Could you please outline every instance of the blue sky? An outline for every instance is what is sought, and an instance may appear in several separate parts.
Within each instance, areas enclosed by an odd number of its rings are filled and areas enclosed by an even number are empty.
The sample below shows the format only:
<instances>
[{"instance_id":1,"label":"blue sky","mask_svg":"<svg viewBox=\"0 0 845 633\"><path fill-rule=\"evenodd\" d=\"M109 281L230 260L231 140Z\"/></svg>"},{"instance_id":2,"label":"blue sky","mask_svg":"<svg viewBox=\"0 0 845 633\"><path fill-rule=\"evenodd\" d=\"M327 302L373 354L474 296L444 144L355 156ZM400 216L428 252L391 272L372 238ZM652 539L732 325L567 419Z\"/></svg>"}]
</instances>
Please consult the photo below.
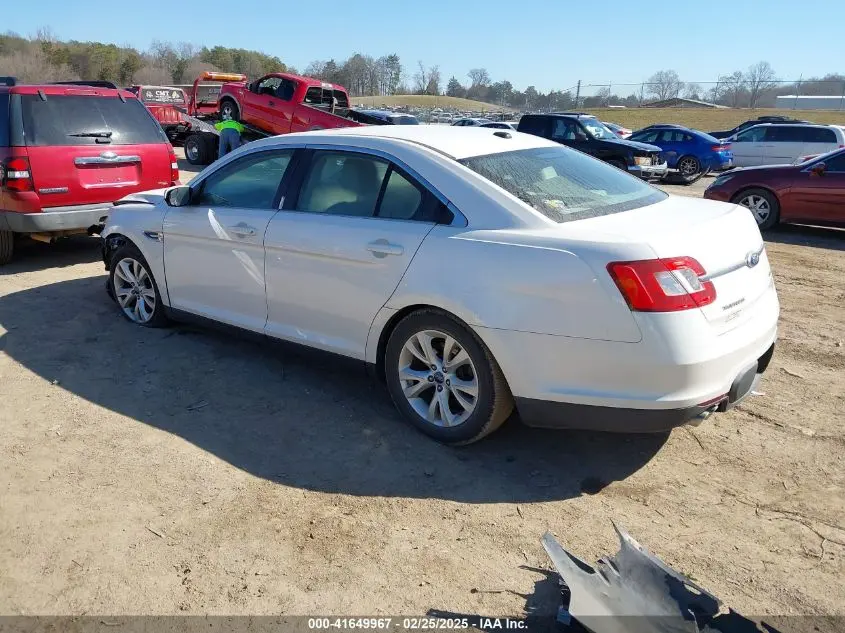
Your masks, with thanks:
<instances>
[{"instance_id":1,"label":"blue sky","mask_svg":"<svg viewBox=\"0 0 845 633\"><path fill-rule=\"evenodd\" d=\"M452 74L465 83L467 69L485 66L494 80L509 79L518 90L533 85L540 90L571 88L579 78L588 84L641 82L658 69L675 69L683 80L703 82L767 59L782 79L845 71L845 41L840 32L845 20L845 0L825 0L809 4L805 11L792 0L732 0L728 2L673 2L664 11L650 10L636 1L605 0L600 3L535 0L523 2L497 0L452 2L391 0L383 2L324 0L313 1L203 0L197 2L146 0L131 3L114 0L39 0L28 3L13 3L3 11L1 29L28 35L48 25L60 39L99 40L145 48L155 39L264 50L301 70L313 59L343 59L357 51L375 56L397 52L410 78L421 59L427 66L439 65L445 83Z\"/></svg>"}]
</instances>

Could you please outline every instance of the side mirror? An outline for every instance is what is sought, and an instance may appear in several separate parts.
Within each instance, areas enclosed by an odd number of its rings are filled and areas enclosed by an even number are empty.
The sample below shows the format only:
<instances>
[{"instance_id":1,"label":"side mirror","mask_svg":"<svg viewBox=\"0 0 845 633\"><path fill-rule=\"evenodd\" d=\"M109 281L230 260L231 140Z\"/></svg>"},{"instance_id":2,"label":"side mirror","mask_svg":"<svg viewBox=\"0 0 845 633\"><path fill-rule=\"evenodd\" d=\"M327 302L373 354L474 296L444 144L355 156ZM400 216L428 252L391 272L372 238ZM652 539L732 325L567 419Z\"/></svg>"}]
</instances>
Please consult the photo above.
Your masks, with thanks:
<instances>
[{"instance_id":1,"label":"side mirror","mask_svg":"<svg viewBox=\"0 0 845 633\"><path fill-rule=\"evenodd\" d=\"M190 205L191 189L189 186L178 186L168 190L165 195L165 202L172 207L180 207Z\"/></svg>"},{"instance_id":2,"label":"side mirror","mask_svg":"<svg viewBox=\"0 0 845 633\"><path fill-rule=\"evenodd\" d=\"M812 166L810 170L811 174L818 176L822 176L826 170L826 164L823 162L818 162Z\"/></svg>"}]
</instances>

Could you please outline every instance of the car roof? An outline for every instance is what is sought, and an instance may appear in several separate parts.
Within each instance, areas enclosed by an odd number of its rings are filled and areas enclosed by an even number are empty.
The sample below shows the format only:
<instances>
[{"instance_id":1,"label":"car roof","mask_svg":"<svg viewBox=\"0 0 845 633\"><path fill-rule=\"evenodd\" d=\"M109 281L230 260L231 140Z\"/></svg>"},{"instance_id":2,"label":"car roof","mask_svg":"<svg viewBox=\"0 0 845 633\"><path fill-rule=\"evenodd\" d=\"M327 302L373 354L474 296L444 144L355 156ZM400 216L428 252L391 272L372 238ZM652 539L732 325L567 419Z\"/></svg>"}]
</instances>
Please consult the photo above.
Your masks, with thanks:
<instances>
[{"instance_id":1,"label":"car roof","mask_svg":"<svg viewBox=\"0 0 845 633\"><path fill-rule=\"evenodd\" d=\"M0 89L7 91L12 94L19 94L32 95L42 93L46 96L94 96L117 97L122 94L126 98L136 99L136 95L128 90L96 87L83 85L53 84L17 84L14 86L0 86Z\"/></svg>"},{"instance_id":2,"label":"car roof","mask_svg":"<svg viewBox=\"0 0 845 633\"><path fill-rule=\"evenodd\" d=\"M507 132L509 139L496 136L505 130L477 127L455 128L451 126L360 126L316 131L278 136L268 140L280 142L290 141L300 143L307 139L316 143L327 142L342 145L345 138L351 137L381 139L398 143L412 143L432 149L457 160L471 157L525 149L544 147L560 147L557 143L532 135L515 132Z\"/></svg>"}]
</instances>

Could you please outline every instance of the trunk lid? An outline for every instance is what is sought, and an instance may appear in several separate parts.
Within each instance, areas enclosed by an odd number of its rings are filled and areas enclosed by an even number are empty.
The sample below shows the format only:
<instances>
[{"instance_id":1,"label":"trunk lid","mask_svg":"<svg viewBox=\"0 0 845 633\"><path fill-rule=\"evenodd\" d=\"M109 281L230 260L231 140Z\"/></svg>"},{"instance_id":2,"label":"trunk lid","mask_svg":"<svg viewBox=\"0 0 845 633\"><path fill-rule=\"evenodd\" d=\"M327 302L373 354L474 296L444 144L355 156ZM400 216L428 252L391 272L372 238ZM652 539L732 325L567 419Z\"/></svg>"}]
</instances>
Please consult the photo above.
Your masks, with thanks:
<instances>
[{"instance_id":1,"label":"trunk lid","mask_svg":"<svg viewBox=\"0 0 845 633\"><path fill-rule=\"evenodd\" d=\"M157 122L137 99L89 94L83 90L68 94L56 95L21 95L21 112L28 156L34 186L42 208L111 202L131 193L170 185L171 164L170 146Z\"/></svg>"},{"instance_id":2,"label":"trunk lid","mask_svg":"<svg viewBox=\"0 0 845 633\"><path fill-rule=\"evenodd\" d=\"M605 233L609 241L637 242L647 245L660 259L687 256L696 259L705 270L704 279L712 281L716 290L716 298L714 302L699 309L718 332L728 331L752 318L755 304L773 285L771 270L760 231L748 210L740 206L707 200L670 196L661 202L634 210L563 224L560 229L570 237L596 235L595 230Z\"/></svg>"}]
</instances>

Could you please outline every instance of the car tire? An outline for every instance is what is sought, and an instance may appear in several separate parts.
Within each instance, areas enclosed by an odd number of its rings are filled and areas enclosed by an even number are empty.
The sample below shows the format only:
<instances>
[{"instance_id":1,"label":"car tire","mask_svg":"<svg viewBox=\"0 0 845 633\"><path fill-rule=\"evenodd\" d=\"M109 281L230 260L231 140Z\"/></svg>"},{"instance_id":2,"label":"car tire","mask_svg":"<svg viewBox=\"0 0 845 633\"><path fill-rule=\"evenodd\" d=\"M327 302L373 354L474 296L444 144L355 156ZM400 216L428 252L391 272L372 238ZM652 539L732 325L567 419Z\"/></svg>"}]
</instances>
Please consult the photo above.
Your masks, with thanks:
<instances>
[{"instance_id":1,"label":"car tire","mask_svg":"<svg viewBox=\"0 0 845 633\"><path fill-rule=\"evenodd\" d=\"M207 134L192 134L186 138L184 145L184 149L186 160L193 165L206 165L210 163L211 154L210 149L211 144Z\"/></svg>"},{"instance_id":2,"label":"car tire","mask_svg":"<svg viewBox=\"0 0 845 633\"><path fill-rule=\"evenodd\" d=\"M0 266L11 262L14 252L14 247L15 235L13 231L2 229L4 230L0 230Z\"/></svg>"},{"instance_id":3,"label":"car tire","mask_svg":"<svg viewBox=\"0 0 845 633\"><path fill-rule=\"evenodd\" d=\"M689 155L685 155L678 159L676 164L678 171L678 177L683 184L692 184L700 179L704 174L701 163L695 156Z\"/></svg>"},{"instance_id":4,"label":"car tire","mask_svg":"<svg viewBox=\"0 0 845 633\"><path fill-rule=\"evenodd\" d=\"M765 189L757 188L751 188L738 193L732 198L731 202L748 208L757 223L760 230L762 231L770 229L779 223L779 202L776 196L771 192Z\"/></svg>"},{"instance_id":5,"label":"car tire","mask_svg":"<svg viewBox=\"0 0 845 633\"><path fill-rule=\"evenodd\" d=\"M162 327L168 323L158 286L153 276L149 265L140 250L133 244L127 243L117 249L111 259L109 269L109 293L118 305L123 316L133 323L146 327Z\"/></svg>"},{"instance_id":6,"label":"car tire","mask_svg":"<svg viewBox=\"0 0 845 633\"><path fill-rule=\"evenodd\" d=\"M240 116L239 109L236 103L231 99L223 99L220 104L220 109L219 111L221 119L228 115L234 121L240 121Z\"/></svg>"},{"instance_id":7,"label":"car tire","mask_svg":"<svg viewBox=\"0 0 845 633\"><path fill-rule=\"evenodd\" d=\"M500 427L514 410L513 398L502 371L485 345L469 328L444 312L433 309L422 309L404 317L391 332L385 349L384 366L388 391L396 407L411 424L431 438L448 445L465 445L479 440Z\"/></svg>"}]
</instances>

